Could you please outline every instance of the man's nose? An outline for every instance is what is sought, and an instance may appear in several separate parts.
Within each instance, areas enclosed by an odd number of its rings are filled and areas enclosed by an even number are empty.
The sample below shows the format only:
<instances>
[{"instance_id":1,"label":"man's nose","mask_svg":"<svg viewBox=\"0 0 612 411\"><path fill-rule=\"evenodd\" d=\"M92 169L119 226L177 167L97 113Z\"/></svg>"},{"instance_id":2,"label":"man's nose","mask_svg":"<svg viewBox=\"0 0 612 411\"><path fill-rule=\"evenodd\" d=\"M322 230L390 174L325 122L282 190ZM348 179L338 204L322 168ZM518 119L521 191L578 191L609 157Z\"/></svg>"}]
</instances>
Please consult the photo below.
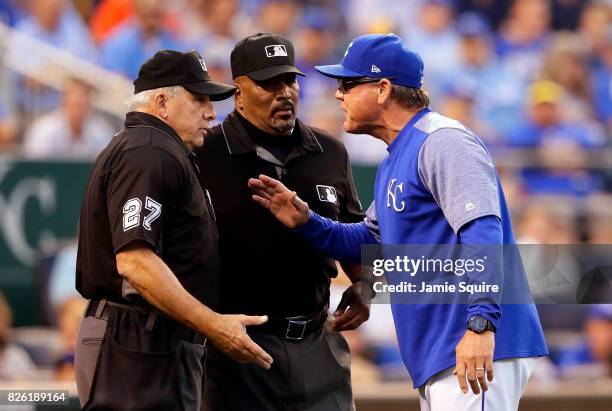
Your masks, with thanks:
<instances>
[{"instance_id":1,"label":"man's nose","mask_svg":"<svg viewBox=\"0 0 612 411\"><path fill-rule=\"evenodd\" d=\"M208 103L203 113L203 118L208 121L211 121L215 119L217 115L214 106L212 102L208 102Z\"/></svg>"},{"instance_id":2,"label":"man's nose","mask_svg":"<svg viewBox=\"0 0 612 411\"><path fill-rule=\"evenodd\" d=\"M283 81L281 81L279 86L278 95L282 98L291 98L291 94L292 90L291 86L287 83Z\"/></svg>"}]
</instances>

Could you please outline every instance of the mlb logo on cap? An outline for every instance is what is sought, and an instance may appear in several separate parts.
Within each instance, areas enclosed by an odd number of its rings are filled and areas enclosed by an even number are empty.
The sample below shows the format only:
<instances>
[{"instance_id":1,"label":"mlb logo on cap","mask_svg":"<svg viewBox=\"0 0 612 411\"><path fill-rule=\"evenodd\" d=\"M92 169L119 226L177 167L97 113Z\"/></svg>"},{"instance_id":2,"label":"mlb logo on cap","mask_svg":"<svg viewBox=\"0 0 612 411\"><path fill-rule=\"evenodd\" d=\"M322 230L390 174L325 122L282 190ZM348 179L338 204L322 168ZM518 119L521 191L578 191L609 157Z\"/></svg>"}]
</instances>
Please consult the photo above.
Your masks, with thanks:
<instances>
[{"instance_id":1,"label":"mlb logo on cap","mask_svg":"<svg viewBox=\"0 0 612 411\"><path fill-rule=\"evenodd\" d=\"M356 37L348 47L341 63L336 65L316 66L316 70L326 76L334 78L360 78L364 77L389 79L391 83L413 88L421 88L423 84L423 75L424 65L420 56L415 52L408 49L400 37L394 34L369 34Z\"/></svg>"},{"instance_id":2,"label":"mlb logo on cap","mask_svg":"<svg viewBox=\"0 0 612 411\"><path fill-rule=\"evenodd\" d=\"M303 76L305 75L295 66L295 55L292 43L287 39L279 35L271 33L259 33L247 37L239 41L231 52L231 61L232 79L245 75L256 81L263 81L282 74L293 73Z\"/></svg>"},{"instance_id":3,"label":"mlb logo on cap","mask_svg":"<svg viewBox=\"0 0 612 411\"><path fill-rule=\"evenodd\" d=\"M286 48L284 45L276 44L278 45L270 45L265 47L266 55L268 57L284 57L288 56Z\"/></svg>"}]
</instances>

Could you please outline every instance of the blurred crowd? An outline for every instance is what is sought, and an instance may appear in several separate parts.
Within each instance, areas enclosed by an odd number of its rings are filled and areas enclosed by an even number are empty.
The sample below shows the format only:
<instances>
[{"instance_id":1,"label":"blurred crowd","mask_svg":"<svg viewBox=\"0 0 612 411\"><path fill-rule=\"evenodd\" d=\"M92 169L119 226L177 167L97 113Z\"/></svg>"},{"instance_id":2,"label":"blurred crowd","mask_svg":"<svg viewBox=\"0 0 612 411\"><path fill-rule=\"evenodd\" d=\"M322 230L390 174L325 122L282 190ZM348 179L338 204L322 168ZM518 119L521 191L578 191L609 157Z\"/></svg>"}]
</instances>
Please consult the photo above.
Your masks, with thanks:
<instances>
[{"instance_id":1,"label":"blurred crowd","mask_svg":"<svg viewBox=\"0 0 612 411\"><path fill-rule=\"evenodd\" d=\"M362 0L193 0L164 1L152 0L0 0L0 19L19 35L5 36L0 51L0 82L3 92L0 101L0 149L33 158L61 157L93 159L120 122L121 106L113 114L96 112L93 102L108 96L104 84L84 80L84 64L60 70L54 63L67 53L131 80L135 78L142 62L161 48L198 50L204 57L213 78L230 82L229 55L236 41L254 32L277 32L295 42L299 68L308 75L300 80L300 118L327 130L345 141L354 163L376 165L387 152L382 142L362 136L346 135L342 130L342 114L332 96L337 83L314 72L314 65L338 62L351 38L367 32L394 32L402 36L409 47L420 53L425 62L425 85L435 110L462 121L485 140L506 176L517 184L518 194L587 196L612 190L609 153L612 127L612 37L610 0L420 0L404 1ZM43 53L25 46L19 34L55 48L59 53ZM231 100L217 104L218 119L222 119L232 108ZM49 88L49 77L63 79Z\"/></svg>"},{"instance_id":2,"label":"blurred crowd","mask_svg":"<svg viewBox=\"0 0 612 411\"><path fill-rule=\"evenodd\" d=\"M342 114L333 96L338 83L315 73L314 65L337 63L354 35L395 32L425 61L425 86L435 110L463 122L486 142L499 168L519 242L537 244L612 244L612 2L608 0L273 0L0 0L0 22L13 30L0 41L0 151L30 159L94 159L121 124L121 106L115 111L101 109L100 100L108 98L108 89L84 73L88 62L133 81L142 62L160 49L197 50L203 56L213 79L231 83L229 56L234 44L243 37L258 32L280 33L295 42L298 66L307 76L300 79L299 117L307 123L327 130L345 142L354 164L376 166L386 154L385 144L366 136L348 135L342 131ZM403 378L387 307L373 306L373 318L361 331L347 335L364 371L355 375ZM579 319L570 328L581 336L566 355L577 357L576 363L612 364L612 312L605 306L567 311ZM32 346L29 353L9 341L10 310L0 299L0 380L8 375L22 375L34 362L57 365L57 375L70 375L71 347L59 337L53 359L38 357ZM49 272L55 283L44 283L51 296L73 286L72 246L59 251ZM45 321L71 334L78 299L66 294L48 307L57 317ZM63 59L66 52L84 62L59 69L48 56ZM52 47L44 56L39 47L23 49L22 34ZM232 100L216 104L219 121L233 109ZM544 327L559 312L543 313Z\"/></svg>"}]
</instances>

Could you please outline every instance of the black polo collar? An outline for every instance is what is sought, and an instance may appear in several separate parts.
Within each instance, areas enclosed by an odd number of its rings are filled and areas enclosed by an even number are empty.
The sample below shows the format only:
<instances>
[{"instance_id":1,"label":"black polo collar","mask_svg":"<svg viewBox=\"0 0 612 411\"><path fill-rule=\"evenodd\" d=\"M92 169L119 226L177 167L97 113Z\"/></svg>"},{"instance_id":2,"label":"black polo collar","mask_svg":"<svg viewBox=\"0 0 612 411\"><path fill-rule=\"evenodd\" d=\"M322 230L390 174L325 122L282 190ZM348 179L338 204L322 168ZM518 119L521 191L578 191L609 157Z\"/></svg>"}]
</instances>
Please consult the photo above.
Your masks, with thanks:
<instances>
[{"instance_id":1,"label":"black polo collar","mask_svg":"<svg viewBox=\"0 0 612 411\"><path fill-rule=\"evenodd\" d=\"M235 111L227 115L221 126L222 132L226 142L230 154L235 155L256 152L257 146L238 117L240 115ZM323 149L312 130L298 119L296 119L296 128L301 142L301 146L304 150L314 152L323 152Z\"/></svg>"},{"instance_id":2,"label":"black polo collar","mask_svg":"<svg viewBox=\"0 0 612 411\"><path fill-rule=\"evenodd\" d=\"M153 115L142 112L133 111L126 114L126 118L124 124L125 128L144 127L148 127L156 130L166 135L176 142L184 153L188 156L190 155L190 151L173 128L162 120Z\"/></svg>"}]
</instances>

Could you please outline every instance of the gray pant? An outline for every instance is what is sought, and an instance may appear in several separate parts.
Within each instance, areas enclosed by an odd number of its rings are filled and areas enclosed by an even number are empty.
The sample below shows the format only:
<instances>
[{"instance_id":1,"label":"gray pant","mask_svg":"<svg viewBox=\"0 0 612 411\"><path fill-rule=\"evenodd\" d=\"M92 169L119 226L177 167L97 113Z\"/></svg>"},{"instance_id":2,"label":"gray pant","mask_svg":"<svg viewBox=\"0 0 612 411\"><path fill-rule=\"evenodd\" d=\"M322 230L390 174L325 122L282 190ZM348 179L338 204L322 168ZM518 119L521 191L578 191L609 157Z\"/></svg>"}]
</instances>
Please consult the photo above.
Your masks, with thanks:
<instances>
[{"instance_id":1,"label":"gray pant","mask_svg":"<svg viewBox=\"0 0 612 411\"><path fill-rule=\"evenodd\" d=\"M75 370L77 386L81 408L88 401L91 390L93 377L94 376L102 341L107 327L107 320L91 317L85 317L81 322L80 330L77 339L75 358Z\"/></svg>"},{"instance_id":2,"label":"gray pant","mask_svg":"<svg viewBox=\"0 0 612 411\"><path fill-rule=\"evenodd\" d=\"M88 410L155 411L199 411L202 390L203 364L205 357L205 349L202 345L176 339L172 326L159 322L151 329L147 330L138 313L122 311L115 314L108 320L91 316L82 320L76 346L75 361L76 380L81 406Z\"/></svg>"},{"instance_id":3,"label":"gray pant","mask_svg":"<svg viewBox=\"0 0 612 411\"><path fill-rule=\"evenodd\" d=\"M203 410L208 411L355 411L350 376L350 351L347 343L340 333L333 330L328 321L322 331L313 333L298 342L288 341L278 336L249 331L250 337L273 357L274 361L271 370L265 370L253 364L243 364L233 361L212 347L209 351L206 366L206 378L204 389Z\"/></svg>"}]
</instances>

